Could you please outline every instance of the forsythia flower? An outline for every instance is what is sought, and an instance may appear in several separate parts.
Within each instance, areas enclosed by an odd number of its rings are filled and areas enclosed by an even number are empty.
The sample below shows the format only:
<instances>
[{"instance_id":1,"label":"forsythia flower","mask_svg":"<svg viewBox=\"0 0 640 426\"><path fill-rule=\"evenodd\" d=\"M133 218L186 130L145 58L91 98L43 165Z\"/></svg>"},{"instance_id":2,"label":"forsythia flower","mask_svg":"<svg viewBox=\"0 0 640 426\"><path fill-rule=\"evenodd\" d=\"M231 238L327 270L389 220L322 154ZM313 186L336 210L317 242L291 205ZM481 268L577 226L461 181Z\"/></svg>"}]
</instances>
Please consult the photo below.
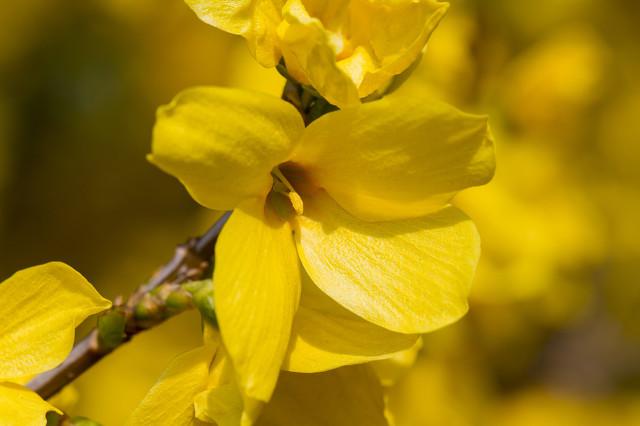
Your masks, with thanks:
<instances>
[{"instance_id":1,"label":"forsythia flower","mask_svg":"<svg viewBox=\"0 0 640 426\"><path fill-rule=\"evenodd\" d=\"M46 425L45 415L49 411L60 411L20 384L29 377L54 368L64 360L73 346L75 327L89 316L109 308L112 304L105 299L76 271L63 263L53 262L19 271L0 285L0 423L4 426L14 426Z\"/></svg>"},{"instance_id":2,"label":"forsythia flower","mask_svg":"<svg viewBox=\"0 0 640 426\"><path fill-rule=\"evenodd\" d=\"M168 173L178 177L198 203L215 210L234 210L217 243L214 282L216 309L225 346L237 372L238 386L246 396L245 406L271 398L281 364L290 371L311 372L388 357L415 344L418 335L453 322L466 312L470 283L479 255L479 239L473 223L461 212L447 203L458 190L489 181L494 171L494 152L485 117L465 114L420 94L396 92L391 96L356 108L328 113L306 127L294 107L278 98L235 89L197 88L182 92L171 104L159 110L150 160Z\"/></svg>"},{"instance_id":3,"label":"forsythia flower","mask_svg":"<svg viewBox=\"0 0 640 426\"><path fill-rule=\"evenodd\" d=\"M243 416L243 402L228 355L216 332L209 329L203 346L176 357L129 418L126 426L141 426L161 424L176 426L188 426L205 423L212 423L222 426L234 426L253 423L250 419ZM311 425L351 426L356 425L385 426L383 391L380 383L371 369L365 365L343 367L323 373L303 374L283 372L271 400L265 407L257 421L258 426Z\"/></svg>"},{"instance_id":4,"label":"forsythia flower","mask_svg":"<svg viewBox=\"0 0 640 426\"><path fill-rule=\"evenodd\" d=\"M283 56L289 73L302 83L311 85L330 102L341 107L357 104L360 98L367 96L383 86L395 75L402 73L417 59L431 34L447 10L448 4L430 0L288 0L185 0L202 20L225 31L245 37L253 54L262 65L273 68Z\"/></svg>"},{"instance_id":5,"label":"forsythia flower","mask_svg":"<svg viewBox=\"0 0 640 426\"><path fill-rule=\"evenodd\" d=\"M485 241L483 256L479 264L471 298L484 304L493 304L538 299L552 290L558 295L570 282L580 282L585 265L595 265L602 261L604 244L603 225L585 191L567 169L562 161L541 143L519 139L516 143L506 144L500 147L500 153L503 164L492 183L481 191L475 190L466 191L456 198L455 204L472 215ZM562 302L563 311L569 309L581 300L577 295Z\"/></svg>"}]
</instances>

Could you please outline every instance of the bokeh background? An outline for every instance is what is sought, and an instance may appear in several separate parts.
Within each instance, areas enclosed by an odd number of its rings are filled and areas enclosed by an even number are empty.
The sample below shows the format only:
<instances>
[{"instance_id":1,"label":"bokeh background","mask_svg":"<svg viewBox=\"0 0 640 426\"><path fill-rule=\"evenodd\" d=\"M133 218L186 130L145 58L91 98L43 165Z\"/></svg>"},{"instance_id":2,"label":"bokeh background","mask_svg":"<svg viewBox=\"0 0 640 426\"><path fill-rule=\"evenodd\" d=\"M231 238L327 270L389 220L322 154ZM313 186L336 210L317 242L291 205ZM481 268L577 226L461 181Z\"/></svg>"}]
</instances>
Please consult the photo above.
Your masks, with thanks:
<instances>
[{"instance_id":1,"label":"bokeh background","mask_svg":"<svg viewBox=\"0 0 640 426\"><path fill-rule=\"evenodd\" d=\"M553 0L452 0L450 9L409 83L427 85L434 94L465 110L489 114L497 142L498 172L492 184L463 193L455 201L476 220L483 239L483 253L467 316L457 324L425 336L415 364L389 390L390 411L399 425L487 425L510 426L557 425L640 425L640 48L640 5L637 1ZM80 271L107 297L128 293L171 256L174 245L205 230L213 215L196 205L176 181L145 162L156 107L193 84L239 86L278 94L283 82L276 72L257 66L242 41L201 23L181 0L23 0L0 3L0 277L5 278L18 269L51 260L64 260ZM72 414L89 416L107 426L120 425L173 356L198 344L198 317L187 313L143 335L96 366L63 395L62 403Z\"/></svg>"}]
</instances>

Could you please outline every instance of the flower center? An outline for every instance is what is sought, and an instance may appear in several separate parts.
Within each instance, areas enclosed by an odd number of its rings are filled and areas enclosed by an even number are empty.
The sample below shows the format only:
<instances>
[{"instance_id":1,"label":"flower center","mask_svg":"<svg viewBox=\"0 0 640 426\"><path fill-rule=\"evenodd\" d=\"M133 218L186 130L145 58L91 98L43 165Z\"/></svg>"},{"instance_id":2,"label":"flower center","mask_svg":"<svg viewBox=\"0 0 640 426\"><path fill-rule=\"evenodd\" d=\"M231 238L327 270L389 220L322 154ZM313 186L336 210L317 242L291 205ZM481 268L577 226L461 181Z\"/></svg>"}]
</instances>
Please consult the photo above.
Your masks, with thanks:
<instances>
[{"instance_id":1,"label":"flower center","mask_svg":"<svg viewBox=\"0 0 640 426\"><path fill-rule=\"evenodd\" d=\"M291 183L282 172L279 167L275 167L271 172L273 179L273 184L270 192L267 198L267 205L281 218L287 220L294 216L303 215L304 208L302 199Z\"/></svg>"}]
</instances>

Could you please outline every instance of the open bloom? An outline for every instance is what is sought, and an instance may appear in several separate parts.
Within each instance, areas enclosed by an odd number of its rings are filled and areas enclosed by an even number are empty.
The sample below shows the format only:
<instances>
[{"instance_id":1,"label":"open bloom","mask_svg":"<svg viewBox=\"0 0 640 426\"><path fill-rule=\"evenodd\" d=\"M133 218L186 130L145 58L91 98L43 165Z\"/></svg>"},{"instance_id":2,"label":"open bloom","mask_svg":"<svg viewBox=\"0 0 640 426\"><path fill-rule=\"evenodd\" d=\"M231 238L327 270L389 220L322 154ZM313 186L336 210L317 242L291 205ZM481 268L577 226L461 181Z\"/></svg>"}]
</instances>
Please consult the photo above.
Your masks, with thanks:
<instances>
[{"instance_id":1,"label":"open bloom","mask_svg":"<svg viewBox=\"0 0 640 426\"><path fill-rule=\"evenodd\" d=\"M243 414L244 404L228 354L217 333L210 330L205 335L204 345L175 358L128 419L127 426L143 426L159 424L169 424L173 426L187 426L213 423L220 426L249 425L255 421ZM270 402L265 406L256 422L258 426L313 425L351 426L356 425L381 426L387 425L384 415L383 388L369 365L346 366L325 373L305 374L283 372Z\"/></svg>"},{"instance_id":2,"label":"open bloom","mask_svg":"<svg viewBox=\"0 0 640 426\"><path fill-rule=\"evenodd\" d=\"M402 73L418 58L428 39L446 11L448 4L430 0L287 0L238 1L234 0L185 0L202 20L225 31L245 37L254 56L263 66L272 67L283 57L290 74L302 83L311 85L330 102L341 107L357 104L360 98L367 96L383 86L395 75Z\"/></svg>"},{"instance_id":3,"label":"open bloom","mask_svg":"<svg viewBox=\"0 0 640 426\"><path fill-rule=\"evenodd\" d=\"M67 265L57 262L52 262L20 271L0 284L0 424L8 426L33 426L46 424L45 414L49 411L59 411L36 394L22 385L29 377L54 368L64 360L73 347L75 327L89 316L109 308L112 304L105 299L77 272Z\"/></svg>"},{"instance_id":4,"label":"open bloom","mask_svg":"<svg viewBox=\"0 0 640 426\"><path fill-rule=\"evenodd\" d=\"M393 96L352 109L328 113L305 128L296 108L276 97L226 88L196 88L180 93L170 105L159 109L150 161L177 177L200 204L215 210L234 210L217 243L214 282L216 309L223 339L238 375L238 385L248 398L267 402L273 390L281 365L291 371L310 372L387 357L413 346L418 335L453 322L466 312L470 283L479 255L479 239L473 223L461 212L447 203L458 190L487 182L494 172L494 154L486 118L467 114L418 94L395 92Z\"/></svg>"}]
</instances>

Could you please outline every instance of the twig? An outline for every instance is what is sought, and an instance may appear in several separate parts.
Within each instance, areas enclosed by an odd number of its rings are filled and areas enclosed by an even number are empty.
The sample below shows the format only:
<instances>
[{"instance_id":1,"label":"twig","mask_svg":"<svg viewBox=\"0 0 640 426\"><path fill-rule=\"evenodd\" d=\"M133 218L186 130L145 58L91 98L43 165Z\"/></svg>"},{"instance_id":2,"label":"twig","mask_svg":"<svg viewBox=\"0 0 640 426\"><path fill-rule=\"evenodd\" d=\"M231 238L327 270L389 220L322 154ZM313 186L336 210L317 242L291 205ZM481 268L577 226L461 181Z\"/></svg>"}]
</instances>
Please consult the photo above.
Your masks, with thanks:
<instances>
[{"instance_id":1,"label":"twig","mask_svg":"<svg viewBox=\"0 0 640 426\"><path fill-rule=\"evenodd\" d=\"M173 258L167 263L145 284L139 287L137 291L130 296L126 302L116 301L111 311L105 316L121 317L121 332L115 341L111 336L105 336L104 330L99 327L94 329L82 340L77 344L63 363L54 369L37 376L26 385L45 399L50 398L109 353L128 341L136 334L155 326L184 309L166 310L166 298L153 296L153 292L165 285L169 286L203 278L204 274L213 266L213 256L217 239L230 214L228 211L201 237L192 239L176 248Z\"/></svg>"}]
</instances>

